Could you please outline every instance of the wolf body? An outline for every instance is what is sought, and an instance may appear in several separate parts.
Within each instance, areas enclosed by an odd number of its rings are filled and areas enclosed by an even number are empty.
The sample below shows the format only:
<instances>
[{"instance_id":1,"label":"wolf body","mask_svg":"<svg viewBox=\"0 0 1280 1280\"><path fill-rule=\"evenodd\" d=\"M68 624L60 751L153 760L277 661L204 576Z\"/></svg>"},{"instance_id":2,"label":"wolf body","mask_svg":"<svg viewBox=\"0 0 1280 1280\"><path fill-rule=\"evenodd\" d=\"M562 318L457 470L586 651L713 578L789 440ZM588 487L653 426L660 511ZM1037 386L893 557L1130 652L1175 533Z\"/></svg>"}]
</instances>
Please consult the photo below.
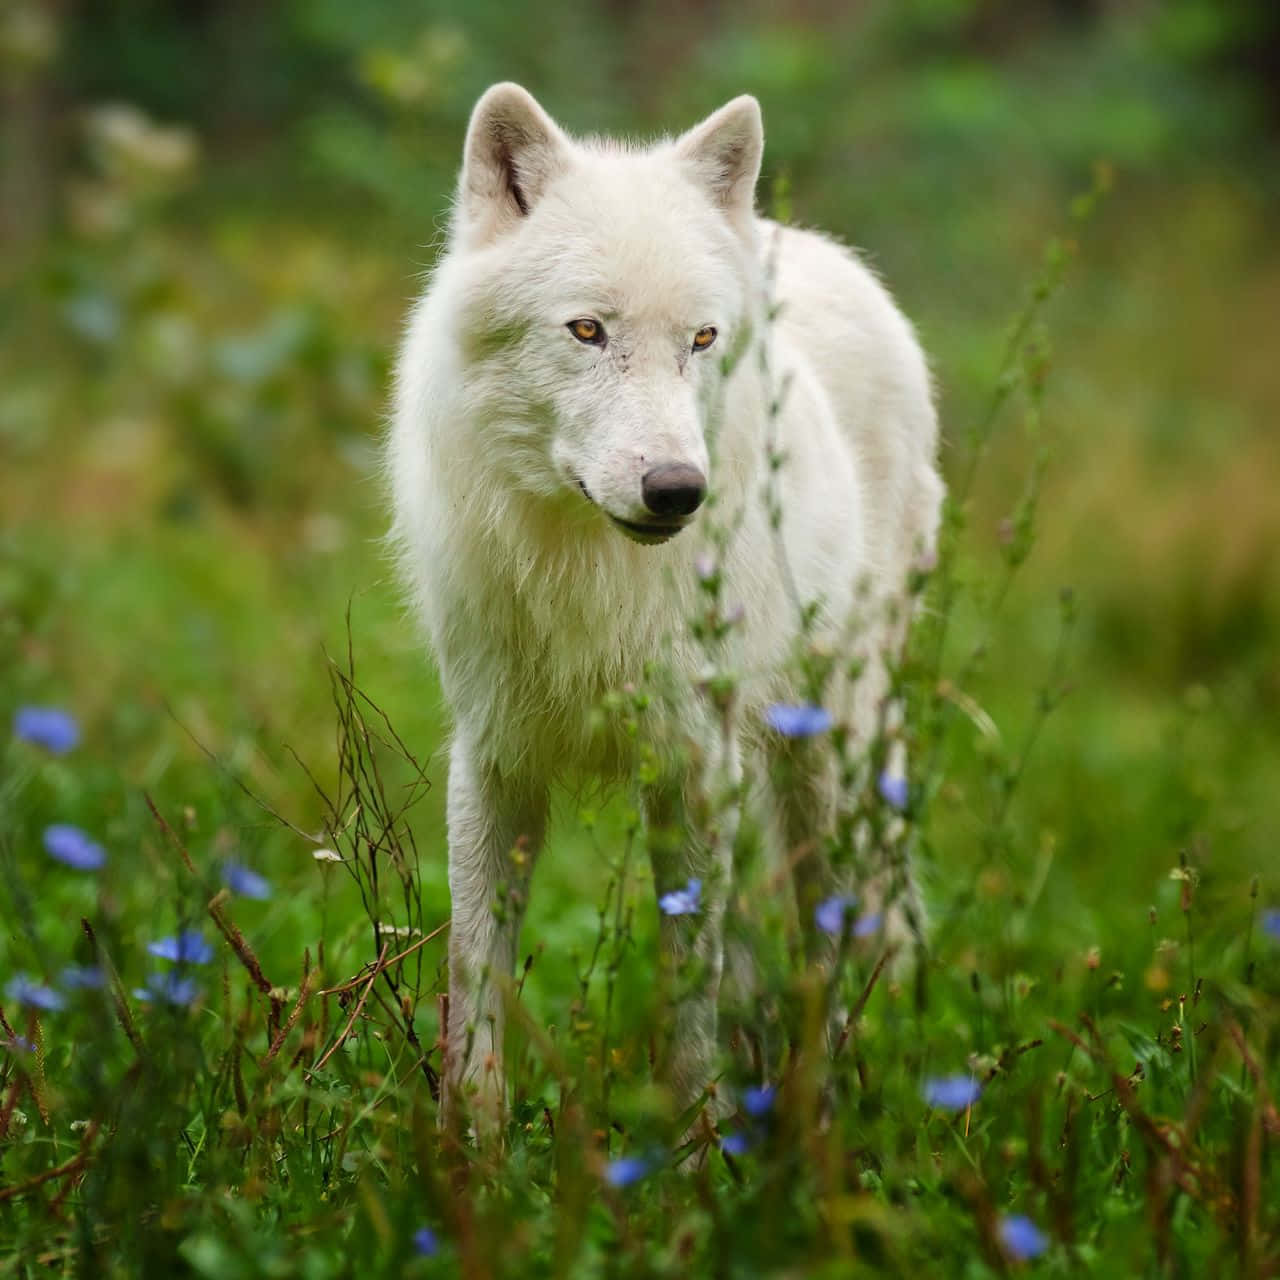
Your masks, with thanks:
<instances>
[{"instance_id":1,"label":"wolf body","mask_svg":"<svg viewBox=\"0 0 1280 1280\"><path fill-rule=\"evenodd\" d=\"M861 659L856 680L842 657L822 699L858 750L885 724L886 658L904 634L908 569L933 546L943 488L936 467L937 428L926 364L912 330L874 275L831 239L757 218L753 205L764 137L756 99L741 96L678 139L643 148L568 137L521 87L501 83L481 97L471 118L448 245L411 316L398 363L387 457L399 565L432 646L455 725L449 765L450 1001L444 1048L447 1100L473 1090L500 1115L503 1006L534 861L545 834L548 788L565 776L635 777L635 740L598 713L607 693L644 683L657 663L674 691L644 713L651 754L644 787L646 819L668 837L651 841L659 893L702 880L698 911L661 919L666 962L699 957L702 984L675 1009L667 1076L681 1104L696 1096L711 1072L736 795L745 753L786 758L791 784L773 807L778 838L794 851L802 909L848 886L819 854L837 805L833 754L769 731L763 717L771 703L804 701L791 679L805 605L814 612L803 643ZM714 653L689 624L715 598L728 621ZM732 696L709 696L705 678L715 657L737 675ZM912 912L911 885L898 884L886 918L891 932Z\"/></svg>"}]
</instances>

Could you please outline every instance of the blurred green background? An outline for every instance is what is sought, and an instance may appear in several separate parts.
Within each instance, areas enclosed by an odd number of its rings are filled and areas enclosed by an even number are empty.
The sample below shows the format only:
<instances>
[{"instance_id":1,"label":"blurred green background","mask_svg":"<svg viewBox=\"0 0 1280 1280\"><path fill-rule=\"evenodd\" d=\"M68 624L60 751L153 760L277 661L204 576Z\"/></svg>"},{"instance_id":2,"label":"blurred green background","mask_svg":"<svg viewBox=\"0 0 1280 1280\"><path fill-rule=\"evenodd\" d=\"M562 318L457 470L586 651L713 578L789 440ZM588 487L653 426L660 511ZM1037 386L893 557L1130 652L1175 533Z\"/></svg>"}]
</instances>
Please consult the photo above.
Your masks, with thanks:
<instances>
[{"instance_id":1,"label":"blurred green background","mask_svg":"<svg viewBox=\"0 0 1280 1280\"><path fill-rule=\"evenodd\" d=\"M1048 448L1036 547L966 677L964 692L992 715L1015 754L1051 665L1061 587L1074 587L1081 614L1069 655L1070 695L1041 731L1015 806L1012 870L1048 887L1045 929L1071 947L1145 926L1145 905L1183 847L1243 913L1242 885L1255 870L1280 894L1280 358L1280 10L1265 0L982 0L567 3L555 6L335 0L0 0L3 141L0 288L0 712L22 702L60 702L85 720L88 746L27 820L79 819L113 843L136 844L143 787L189 811L190 841L202 852L238 844L279 882L304 891L269 908L283 956L317 931L311 847L248 803L193 738L306 831L318 828L320 808L291 752L332 780L334 723L324 652L344 652L350 607L359 680L439 780L443 718L435 684L378 542L387 521L376 461L388 368L404 313L442 238L469 107L491 81L519 79L572 131L647 134L680 131L740 91L761 98L768 141L761 198L862 248L917 325L936 377L950 473L990 396L1008 331L1072 202L1103 167L1113 192L1071 242L1067 285L1046 316L1052 353L1044 424L1033 436L1014 410L1003 416L979 472L962 563L968 593L954 667L986 631L983 600L1037 451ZM932 831L936 880L981 863L976 735L960 742ZM594 928L592 896L535 894L530 936ZM440 787L416 811L425 883L445 914ZM365 940L353 888L337 885L339 923ZM162 895L171 871L156 844L145 853ZM580 875L555 850L545 876L577 884Z\"/></svg>"}]
</instances>

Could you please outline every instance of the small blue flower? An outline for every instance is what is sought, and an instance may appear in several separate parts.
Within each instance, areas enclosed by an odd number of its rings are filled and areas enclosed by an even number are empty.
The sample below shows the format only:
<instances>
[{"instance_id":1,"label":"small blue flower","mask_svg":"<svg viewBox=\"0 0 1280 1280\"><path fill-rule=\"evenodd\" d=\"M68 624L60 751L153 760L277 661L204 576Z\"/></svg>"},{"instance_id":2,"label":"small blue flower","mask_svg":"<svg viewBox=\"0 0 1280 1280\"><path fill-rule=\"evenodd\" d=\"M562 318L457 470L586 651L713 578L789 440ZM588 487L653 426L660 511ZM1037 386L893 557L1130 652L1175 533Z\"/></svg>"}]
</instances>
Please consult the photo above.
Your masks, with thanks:
<instances>
[{"instance_id":1,"label":"small blue flower","mask_svg":"<svg viewBox=\"0 0 1280 1280\"><path fill-rule=\"evenodd\" d=\"M259 874L239 864L228 863L223 866L223 881L235 893L251 899L266 900L272 896L271 884Z\"/></svg>"},{"instance_id":2,"label":"small blue flower","mask_svg":"<svg viewBox=\"0 0 1280 1280\"><path fill-rule=\"evenodd\" d=\"M746 1153L752 1144L749 1135L744 1132L735 1132L724 1136L721 1140L722 1150L730 1156L740 1157Z\"/></svg>"},{"instance_id":3,"label":"small blue flower","mask_svg":"<svg viewBox=\"0 0 1280 1280\"><path fill-rule=\"evenodd\" d=\"M858 919L855 923L852 931L855 938L863 938L872 936L880 931L883 918L880 912L866 914Z\"/></svg>"},{"instance_id":4,"label":"small blue flower","mask_svg":"<svg viewBox=\"0 0 1280 1280\"><path fill-rule=\"evenodd\" d=\"M1274 939L1280 942L1280 910L1273 909L1262 912L1262 927L1264 932Z\"/></svg>"},{"instance_id":5,"label":"small blue flower","mask_svg":"<svg viewBox=\"0 0 1280 1280\"><path fill-rule=\"evenodd\" d=\"M815 908L815 924L824 932L837 937L849 932L855 938L870 937L879 931L882 921L881 913L869 913L859 918L850 926L849 917L858 900L853 894L839 894L826 899Z\"/></svg>"},{"instance_id":6,"label":"small blue flower","mask_svg":"<svg viewBox=\"0 0 1280 1280\"><path fill-rule=\"evenodd\" d=\"M881 797L889 806L899 811L904 811L907 807L909 796L909 784L905 777L892 775L887 770L879 774L878 785L878 790Z\"/></svg>"},{"instance_id":7,"label":"small blue flower","mask_svg":"<svg viewBox=\"0 0 1280 1280\"><path fill-rule=\"evenodd\" d=\"M198 930L184 930L176 937L167 937L155 942L148 944L147 951L153 956L179 963L207 964L214 958L214 951Z\"/></svg>"},{"instance_id":8,"label":"small blue flower","mask_svg":"<svg viewBox=\"0 0 1280 1280\"><path fill-rule=\"evenodd\" d=\"M672 891L660 896L659 901L660 911L669 916L693 914L700 910L701 879L691 878L685 888Z\"/></svg>"},{"instance_id":9,"label":"small blue flower","mask_svg":"<svg viewBox=\"0 0 1280 1280\"><path fill-rule=\"evenodd\" d=\"M435 1256L438 1251L439 1245L435 1232L428 1226L423 1226L414 1233L413 1242L415 1252L420 1256L430 1257Z\"/></svg>"},{"instance_id":10,"label":"small blue flower","mask_svg":"<svg viewBox=\"0 0 1280 1280\"><path fill-rule=\"evenodd\" d=\"M65 754L78 744L80 733L79 726L73 716L57 707L21 706L15 713L13 721L13 731L16 737L29 743L40 746L56 755Z\"/></svg>"},{"instance_id":11,"label":"small blue flower","mask_svg":"<svg viewBox=\"0 0 1280 1280\"><path fill-rule=\"evenodd\" d=\"M11 1053L21 1053L25 1054L34 1052L35 1044L25 1036L18 1034L2 1042L3 1046Z\"/></svg>"},{"instance_id":12,"label":"small blue flower","mask_svg":"<svg viewBox=\"0 0 1280 1280\"><path fill-rule=\"evenodd\" d=\"M814 736L829 731L833 722L830 713L820 706L806 705L773 704L765 710L765 719L772 728L784 736L797 738Z\"/></svg>"},{"instance_id":13,"label":"small blue flower","mask_svg":"<svg viewBox=\"0 0 1280 1280\"><path fill-rule=\"evenodd\" d=\"M135 988L133 992L134 997L141 1001L159 1000L174 1006L188 1006L200 995L200 989L193 979L172 971L167 973L153 973L147 976L145 988Z\"/></svg>"},{"instance_id":14,"label":"small blue flower","mask_svg":"<svg viewBox=\"0 0 1280 1280\"><path fill-rule=\"evenodd\" d=\"M14 1002L42 1010L51 1012L60 1010L65 1007L65 997L53 988L34 982L24 973L18 973L10 980L5 989L7 997Z\"/></svg>"},{"instance_id":15,"label":"small blue flower","mask_svg":"<svg viewBox=\"0 0 1280 1280\"><path fill-rule=\"evenodd\" d=\"M1040 1256L1048 1247L1047 1239L1030 1218L1024 1215L1011 1215L1000 1218L998 1225L998 1232L1001 1243L1010 1256L1017 1260L1027 1260Z\"/></svg>"},{"instance_id":16,"label":"small blue flower","mask_svg":"<svg viewBox=\"0 0 1280 1280\"><path fill-rule=\"evenodd\" d=\"M105 976L100 966L69 966L63 969L60 976L62 985L69 989L97 989L103 987L105 980Z\"/></svg>"},{"instance_id":17,"label":"small blue flower","mask_svg":"<svg viewBox=\"0 0 1280 1280\"><path fill-rule=\"evenodd\" d=\"M43 834L43 844L50 856L76 870L91 871L100 869L106 862L106 851L81 829L71 824L54 824L47 827Z\"/></svg>"},{"instance_id":18,"label":"small blue flower","mask_svg":"<svg viewBox=\"0 0 1280 1280\"><path fill-rule=\"evenodd\" d=\"M637 1157L621 1157L610 1162L606 1168L604 1178L610 1185L617 1188L625 1188L641 1180L651 1172L653 1164L649 1160Z\"/></svg>"},{"instance_id":19,"label":"small blue flower","mask_svg":"<svg viewBox=\"0 0 1280 1280\"><path fill-rule=\"evenodd\" d=\"M815 909L814 917L817 927L829 935L839 936L844 933L846 915L857 903L856 896L849 894L838 894L823 900Z\"/></svg>"},{"instance_id":20,"label":"small blue flower","mask_svg":"<svg viewBox=\"0 0 1280 1280\"><path fill-rule=\"evenodd\" d=\"M931 1106L948 1110L964 1110L978 1100L982 1091L981 1085L969 1075L952 1075L943 1077L933 1077L926 1080L923 1089L923 1096Z\"/></svg>"},{"instance_id":21,"label":"small blue flower","mask_svg":"<svg viewBox=\"0 0 1280 1280\"><path fill-rule=\"evenodd\" d=\"M756 1118L764 1117L774 1106L777 1091L775 1086L766 1085L746 1089L742 1095L742 1105L747 1114Z\"/></svg>"}]
</instances>

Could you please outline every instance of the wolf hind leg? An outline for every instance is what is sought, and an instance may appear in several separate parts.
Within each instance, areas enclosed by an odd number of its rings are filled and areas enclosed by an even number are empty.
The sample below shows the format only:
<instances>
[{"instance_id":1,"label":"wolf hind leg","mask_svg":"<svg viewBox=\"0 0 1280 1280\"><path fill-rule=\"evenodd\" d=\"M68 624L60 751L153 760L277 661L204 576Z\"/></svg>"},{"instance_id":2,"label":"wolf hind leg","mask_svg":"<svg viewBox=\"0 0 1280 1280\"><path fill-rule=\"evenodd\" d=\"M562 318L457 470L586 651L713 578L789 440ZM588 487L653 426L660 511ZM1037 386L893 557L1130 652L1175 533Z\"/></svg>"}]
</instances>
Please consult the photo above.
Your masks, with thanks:
<instances>
[{"instance_id":1,"label":"wolf hind leg","mask_svg":"<svg viewBox=\"0 0 1280 1280\"><path fill-rule=\"evenodd\" d=\"M854 896L856 878L851 865L838 870L828 852L836 817L837 760L825 741L796 740L779 742L772 754L771 767L772 817L785 865L790 868L807 964L830 967L836 956L835 940L817 925L817 911L822 902L840 895Z\"/></svg>"}]
</instances>

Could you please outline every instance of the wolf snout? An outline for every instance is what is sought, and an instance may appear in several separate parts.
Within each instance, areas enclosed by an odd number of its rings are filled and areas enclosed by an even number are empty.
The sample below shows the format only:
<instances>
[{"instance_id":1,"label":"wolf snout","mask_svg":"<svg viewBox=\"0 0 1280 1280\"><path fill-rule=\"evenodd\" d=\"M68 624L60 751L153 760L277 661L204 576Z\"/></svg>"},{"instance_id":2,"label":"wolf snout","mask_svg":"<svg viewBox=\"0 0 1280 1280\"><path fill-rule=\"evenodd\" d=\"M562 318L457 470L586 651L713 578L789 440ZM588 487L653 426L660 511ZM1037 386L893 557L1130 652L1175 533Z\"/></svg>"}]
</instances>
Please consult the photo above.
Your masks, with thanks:
<instances>
[{"instance_id":1,"label":"wolf snout","mask_svg":"<svg viewBox=\"0 0 1280 1280\"><path fill-rule=\"evenodd\" d=\"M706 480L702 472L692 465L681 463L668 463L653 467L642 476L642 498L645 506L652 515L662 517L679 517L691 515L701 504L706 494Z\"/></svg>"}]
</instances>

